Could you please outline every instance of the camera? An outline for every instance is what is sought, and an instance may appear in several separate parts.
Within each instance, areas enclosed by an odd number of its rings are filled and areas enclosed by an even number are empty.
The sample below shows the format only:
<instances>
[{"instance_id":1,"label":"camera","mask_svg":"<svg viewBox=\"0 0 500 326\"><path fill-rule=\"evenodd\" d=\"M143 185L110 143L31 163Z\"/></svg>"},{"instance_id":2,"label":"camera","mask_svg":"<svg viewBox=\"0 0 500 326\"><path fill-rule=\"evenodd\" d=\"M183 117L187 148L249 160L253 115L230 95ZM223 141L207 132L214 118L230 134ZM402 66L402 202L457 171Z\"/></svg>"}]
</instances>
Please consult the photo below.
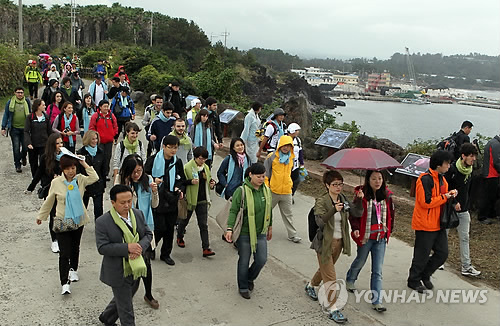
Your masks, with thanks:
<instances>
[{"instance_id":1,"label":"camera","mask_svg":"<svg viewBox=\"0 0 500 326\"><path fill-rule=\"evenodd\" d=\"M348 202L345 202L343 206L343 211L348 212L350 210L350 206Z\"/></svg>"},{"instance_id":2,"label":"camera","mask_svg":"<svg viewBox=\"0 0 500 326\"><path fill-rule=\"evenodd\" d=\"M65 133L71 132L71 129L68 127L67 126L64 130Z\"/></svg>"}]
</instances>

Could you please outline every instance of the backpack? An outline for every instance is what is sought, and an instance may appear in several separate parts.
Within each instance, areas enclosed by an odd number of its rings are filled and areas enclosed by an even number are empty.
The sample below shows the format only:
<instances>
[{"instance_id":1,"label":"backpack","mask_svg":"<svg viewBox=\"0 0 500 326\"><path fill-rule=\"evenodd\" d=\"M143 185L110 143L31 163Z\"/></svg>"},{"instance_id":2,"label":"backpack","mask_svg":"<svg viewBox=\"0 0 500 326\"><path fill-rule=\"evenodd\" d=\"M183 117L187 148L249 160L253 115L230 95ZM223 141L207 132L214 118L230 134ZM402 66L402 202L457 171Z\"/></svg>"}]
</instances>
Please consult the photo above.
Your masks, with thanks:
<instances>
[{"instance_id":1,"label":"backpack","mask_svg":"<svg viewBox=\"0 0 500 326\"><path fill-rule=\"evenodd\" d=\"M440 142L438 143L437 148L439 150L444 150L452 153L453 154L454 154L457 148L457 145L456 140L458 135L455 131L452 135L446 138Z\"/></svg>"},{"instance_id":2,"label":"backpack","mask_svg":"<svg viewBox=\"0 0 500 326\"><path fill-rule=\"evenodd\" d=\"M120 161L121 163L124 153L124 151L125 147L123 141L121 141L120 144ZM139 139L139 148L141 152L142 150L142 143Z\"/></svg>"},{"instance_id":3,"label":"backpack","mask_svg":"<svg viewBox=\"0 0 500 326\"><path fill-rule=\"evenodd\" d=\"M310 242L312 242L314 239L316 235L319 228L319 227L316 222L315 217L314 211L314 207L312 207L309 212L308 217L308 234Z\"/></svg>"},{"instance_id":4,"label":"backpack","mask_svg":"<svg viewBox=\"0 0 500 326\"><path fill-rule=\"evenodd\" d=\"M263 141L265 136L265 131L268 125L269 125L273 126L274 130L273 134L268 138L266 143L263 149L266 150L271 149L271 145L270 144L273 137L278 131L278 127L277 126L272 120L268 120L263 124L261 129L256 132L256 135L258 132L260 136L260 140Z\"/></svg>"}]
</instances>

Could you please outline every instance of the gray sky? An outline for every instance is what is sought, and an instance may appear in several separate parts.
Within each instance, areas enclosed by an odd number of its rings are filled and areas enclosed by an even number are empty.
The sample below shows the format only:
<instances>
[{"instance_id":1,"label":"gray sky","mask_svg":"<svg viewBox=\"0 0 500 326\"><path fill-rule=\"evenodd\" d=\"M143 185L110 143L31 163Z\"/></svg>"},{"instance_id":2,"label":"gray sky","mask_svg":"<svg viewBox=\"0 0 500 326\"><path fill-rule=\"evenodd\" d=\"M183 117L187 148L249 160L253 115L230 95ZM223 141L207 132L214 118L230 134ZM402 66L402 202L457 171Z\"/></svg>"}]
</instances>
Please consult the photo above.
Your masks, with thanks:
<instances>
[{"instance_id":1,"label":"gray sky","mask_svg":"<svg viewBox=\"0 0 500 326\"><path fill-rule=\"evenodd\" d=\"M471 52L477 52L490 55L500 55L500 0L459 1L453 0L422 0L418 1L396 0L375 1L371 0L256 0L250 1L228 0L182 0L178 1L146 0L136 1L119 1L124 6L141 6L146 10L159 12L174 17L181 17L192 20L202 28L209 37L211 33L220 35L226 28L230 35L227 40L228 47L237 47L244 50L254 47L278 49L306 58L315 57L348 58L362 56L372 58L386 59L396 52L404 52L404 46L410 47L410 52L454 54L467 54ZM112 5L113 1L78 0L79 5L96 4ZM69 3L70 1L43 0L44 5ZM38 0L24 0L23 3L28 5L42 2Z\"/></svg>"}]
</instances>

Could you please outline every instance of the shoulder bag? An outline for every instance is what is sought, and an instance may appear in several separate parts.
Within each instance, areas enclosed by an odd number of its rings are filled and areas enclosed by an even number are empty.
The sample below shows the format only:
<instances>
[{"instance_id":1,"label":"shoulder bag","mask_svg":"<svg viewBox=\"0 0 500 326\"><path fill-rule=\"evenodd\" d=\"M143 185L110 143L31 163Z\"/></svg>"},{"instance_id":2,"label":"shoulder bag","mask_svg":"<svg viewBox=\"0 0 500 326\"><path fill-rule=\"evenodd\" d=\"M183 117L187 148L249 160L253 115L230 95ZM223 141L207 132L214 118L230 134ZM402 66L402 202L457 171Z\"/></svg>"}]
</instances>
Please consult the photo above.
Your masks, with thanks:
<instances>
[{"instance_id":1,"label":"shoulder bag","mask_svg":"<svg viewBox=\"0 0 500 326\"><path fill-rule=\"evenodd\" d=\"M240 235L243 222L243 215L244 207L245 193L244 186L241 186L242 193L241 197L240 208L236 217L234 227L233 225L232 239L233 243L236 242ZM227 228L227 222L232 204L232 196L226 203L223 209L218 213L216 217L216 221L223 230L225 232Z\"/></svg>"}]
</instances>

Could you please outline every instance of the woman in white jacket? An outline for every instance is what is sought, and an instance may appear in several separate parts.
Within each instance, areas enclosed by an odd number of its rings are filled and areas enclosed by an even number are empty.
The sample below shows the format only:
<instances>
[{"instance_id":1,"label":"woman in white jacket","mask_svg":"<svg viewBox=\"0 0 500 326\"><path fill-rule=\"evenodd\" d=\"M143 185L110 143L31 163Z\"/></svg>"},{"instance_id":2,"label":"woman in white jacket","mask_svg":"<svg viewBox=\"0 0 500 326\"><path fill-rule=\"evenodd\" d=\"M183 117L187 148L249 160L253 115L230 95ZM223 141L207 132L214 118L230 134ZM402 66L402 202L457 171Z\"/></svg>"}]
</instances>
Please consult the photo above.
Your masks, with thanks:
<instances>
[{"instance_id":1,"label":"woman in white jacket","mask_svg":"<svg viewBox=\"0 0 500 326\"><path fill-rule=\"evenodd\" d=\"M246 116L244 122L244 129L242 132L241 137L245 143L246 147L246 152L250 159L251 164L256 163L258 160L257 154L259 147L259 138L256 134L260 127L261 121L259 115L258 115L262 108L262 104L258 102L254 102L251 109Z\"/></svg>"},{"instance_id":2,"label":"woman in white jacket","mask_svg":"<svg viewBox=\"0 0 500 326\"><path fill-rule=\"evenodd\" d=\"M119 143L115 150L115 153L113 161L113 181L118 173L122 165L124 160L128 155L133 154L138 154L144 162L146 159L146 152L144 147L142 143L138 138L139 133L141 130L137 124L133 122L128 122L125 126L126 137Z\"/></svg>"}]
</instances>

